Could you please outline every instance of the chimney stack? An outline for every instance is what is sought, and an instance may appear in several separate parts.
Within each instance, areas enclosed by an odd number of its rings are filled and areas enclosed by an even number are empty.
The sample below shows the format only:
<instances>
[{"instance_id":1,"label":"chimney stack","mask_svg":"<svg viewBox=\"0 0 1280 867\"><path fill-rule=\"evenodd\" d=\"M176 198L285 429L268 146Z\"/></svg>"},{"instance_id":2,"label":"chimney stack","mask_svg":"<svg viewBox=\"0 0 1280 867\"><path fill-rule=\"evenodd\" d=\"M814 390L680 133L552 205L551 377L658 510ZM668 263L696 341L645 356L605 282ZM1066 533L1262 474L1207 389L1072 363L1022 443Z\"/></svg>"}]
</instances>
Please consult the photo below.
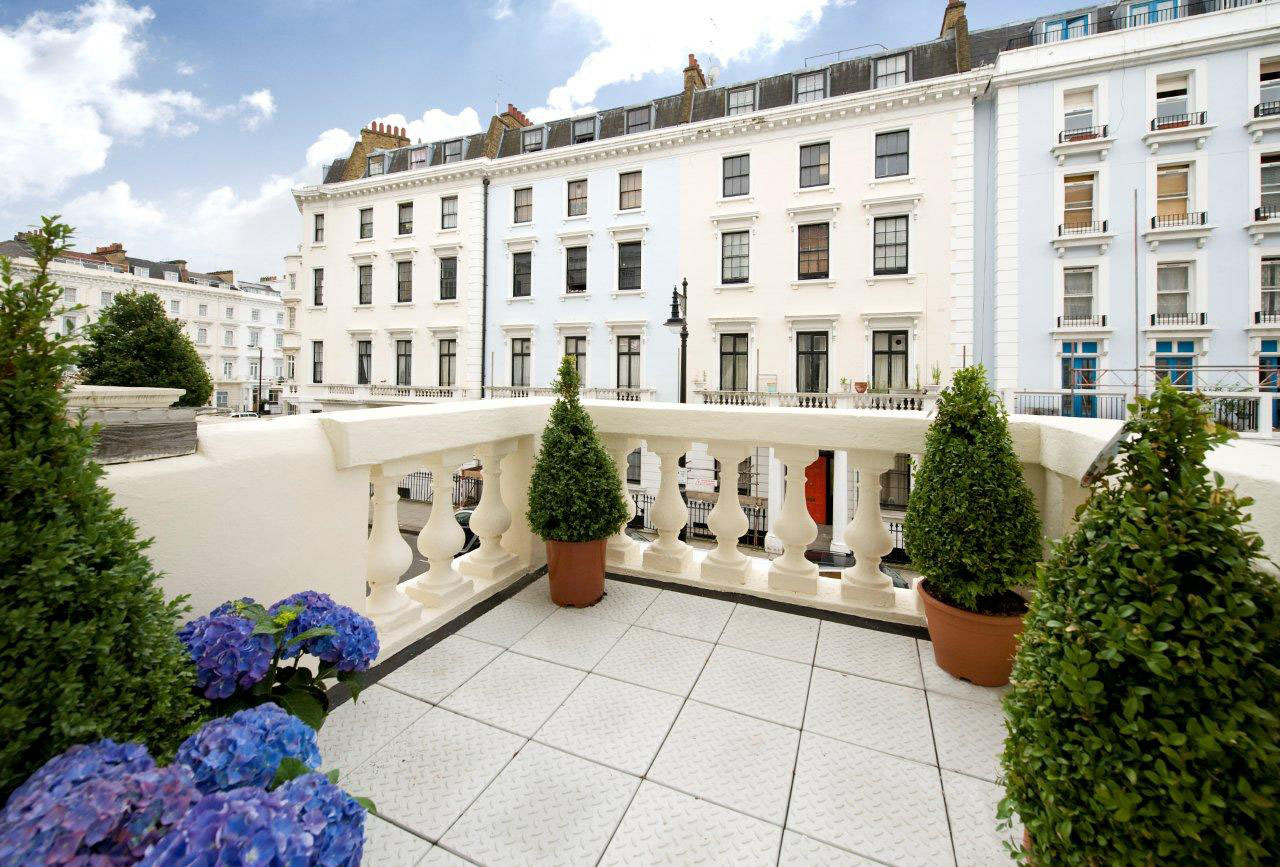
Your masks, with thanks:
<instances>
[{"instance_id":1,"label":"chimney stack","mask_svg":"<svg viewBox=\"0 0 1280 867\"><path fill-rule=\"evenodd\" d=\"M512 129L530 126L531 122L523 112L511 103L508 103L507 109L498 117L504 126Z\"/></svg>"},{"instance_id":2,"label":"chimney stack","mask_svg":"<svg viewBox=\"0 0 1280 867\"><path fill-rule=\"evenodd\" d=\"M955 46L956 72L967 72L972 68L970 44L965 0L948 0L940 30L940 38L954 38Z\"/></svg>"},{"instance_id":3,"label":"chimney stack","mask_svg":"<svg viewBox=\"0 0 1280 867\"><path fill-rule=\"evenodd\" d=\"M100 256L109 263L121 267L128 267L127 262L126 252L122 244L118 242L115 242L104 246L100 246L95 249L95 255Z\"/></svg>"},{"instance_id":4,"label":"chimney stack","mask_svg":"<svg viewBox=\"0 0 1280 867\"><path fill-rule=\"evenodd\" d=\"M179 274L179 280L182 282L189 282L189 277L188 264L187 260L176 259L174 260L166 260L163 264L176 266Z\"/></svg>"},{"instance_id":5,"label":"chimney stack","mask_svg":"<svg viewBox=\"0 0 1280 867\"><path fill-rule=\"evenodd\" d=\"M683 71L684 85L681 101L681 116L685 122L690 122L692 118L694 92L707 89L707 82L699 62L695 54L691 53L688 56L688 64Z\"/></svg>"}]
</instances>

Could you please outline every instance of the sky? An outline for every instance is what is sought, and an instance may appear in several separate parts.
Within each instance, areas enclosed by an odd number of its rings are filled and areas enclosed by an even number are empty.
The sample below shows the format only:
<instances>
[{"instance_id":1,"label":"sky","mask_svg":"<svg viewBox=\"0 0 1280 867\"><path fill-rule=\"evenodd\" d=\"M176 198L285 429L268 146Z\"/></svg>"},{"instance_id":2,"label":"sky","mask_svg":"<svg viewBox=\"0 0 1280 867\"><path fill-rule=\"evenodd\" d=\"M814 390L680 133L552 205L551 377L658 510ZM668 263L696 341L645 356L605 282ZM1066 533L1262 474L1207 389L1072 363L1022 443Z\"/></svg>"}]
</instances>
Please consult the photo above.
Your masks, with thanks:
<instances>
[{"instance_id":1,"label":"sky","mask_svg":"<svg viewBox=\"0 0 1280 867\"><path fill-rule=\"evenodd\" d=\"M408 127L411 137L432 140L479 130L498 107L512 101L536 121L678 93L690 51L725 83L801 68L811 56L876 43L895 47L936 38L946 0L457 0L449 3L401 0L178 0L144 5L126 0L43 2L0 0L0 237L6 238L54 212L76 227L79 249L120 240L132 256L155 259L185 258L195 270L233 269L247 279L282 272L282 257L296 248L302 230L290 189L319 181L322 165L347 154L359 129L374 119ZM972 0L967 7L971 30L1072 6L1059 0Z\"/></svg>"}]
</instances>

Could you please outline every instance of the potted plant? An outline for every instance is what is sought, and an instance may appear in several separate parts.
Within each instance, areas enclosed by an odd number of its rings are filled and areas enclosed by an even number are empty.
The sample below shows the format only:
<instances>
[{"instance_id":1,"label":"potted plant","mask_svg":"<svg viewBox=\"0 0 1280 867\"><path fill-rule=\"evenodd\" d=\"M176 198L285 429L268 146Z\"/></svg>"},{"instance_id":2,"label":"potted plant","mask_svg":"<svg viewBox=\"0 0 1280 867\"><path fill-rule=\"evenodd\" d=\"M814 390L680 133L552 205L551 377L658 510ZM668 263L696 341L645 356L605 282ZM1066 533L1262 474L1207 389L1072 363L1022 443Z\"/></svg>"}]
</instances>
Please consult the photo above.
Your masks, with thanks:
<instances>
[{"instance_id":1,"label":"potted plant","mask_svg":"<svg viewBox=\"0 0 1280 867\"><path fill-rule=\"evenodd\" d=\"M1280 861L1280 600L1280 585L1268 570L1262 537L1247 526L1249 500L1228 489L1205 467L1205 455L1232 435L1214 424L1210 404L1163 382L1150 398L1139 399L1115 458L1096 480L1073 532L1058 543L1041 569L1005 703L1008 731L1002 761L1007 795L1000 808L1007 824L1015 811L1028 831L1037 864L1260 864Z\"/></svg>"},{"instance_id":2,"label":"potted plant","mask_svg":"<svg viewBox=\"0 0 1280 867\"><path fill-rule=\"evenodd\" d=\"M628 513L617 470L599 438L591 419L578 399L579 376L571 358L563 357L554 386L558 396L542 434L541 445L531 478L528 497L528 519L532 530L546 541L551 598L557 605L579 607L594 605L604 594L605 541L627 521Z\"/></svg>"},{"instance_id":3,"label":"potted plant","mask_svg":"<svg viewBox=\"0 0 1280 867\"><path fill-rule=\"evenodd\" d=\"M850 380L846 377L841 377L839 383L840 383L841 391L847 393L851 391L851 384Z\"/></svg>"},{"instance_id":4,"label":"potted plant","mask_svg":"<svg viewBox=\"0 0 1280 867\"><path fill-rule=\"evenodd\" d=\"M868 381L855 381L853 384L855 391L860 394L866 393L868 389Z\"/></svg>"},{"instance_id":5,"label":"potted plant","mask_svg":"<svg viewBox=\"0 0 1280 867\"><path fill-rule=\"evenodd\" d=\"M1041 553L1040 524L1032 493L1026 483L1007 428L1006 412L988 387L984 368L978 366L961 369L940 396L905 515L904 542L908 555L925 576L919 587L938 666L952 675L987 687L1007 683L1026 605L1013 588L1030 583L1033 568Z\"/></svg>"},{"instance_id":6,"label":"potted plant","mask_svg":"<svg viewBox=\"0 0 1280 867\"><path fill-rule=\"evenodd\" d=\"M925 386L926 393L937 393L941 388L940 384L942 373L939 363L935 361L932 365L930 371L931 383Z\"/></svg>"}]
</instances>

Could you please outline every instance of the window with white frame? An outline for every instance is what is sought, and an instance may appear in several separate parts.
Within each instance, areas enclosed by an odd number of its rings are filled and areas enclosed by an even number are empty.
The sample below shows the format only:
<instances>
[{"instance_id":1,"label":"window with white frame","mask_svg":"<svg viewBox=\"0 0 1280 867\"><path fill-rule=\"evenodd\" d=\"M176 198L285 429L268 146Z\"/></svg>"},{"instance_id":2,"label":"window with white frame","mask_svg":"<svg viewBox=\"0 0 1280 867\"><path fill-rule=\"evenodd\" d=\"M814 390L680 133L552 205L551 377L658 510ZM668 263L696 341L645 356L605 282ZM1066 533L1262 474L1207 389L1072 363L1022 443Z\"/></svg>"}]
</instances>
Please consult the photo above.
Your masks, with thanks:
<instances>
[{"instance_id":1,"label":"window with white frame","mask_svg":"<svg viewBox=\"0 0 1280 867\"><path fill-rule=\"evenodd\" d=\"M398 204L398 234L403 235L408 235L413 233L413 202L403 202Z\"/></svg>"},{"instance_id":2,"label":"window with white frame","mask_svg":"<svg viewBox=\"0 0 1280 867\"><path fill-rule=\"evenodd\" d=\"M217 390L215 398L215 405L219 408L229 408L229 393L225 390Z\"/></svg>"},{"instance_id":3,"label":"window with white frame","mask_svg":"<svg viewBox=\"0 0 1280 867\"><path fill-rule=\"evenodd\" d=\"M363 264L358 266L358 298L357 303L360 305L368 305L372 304L372 264Z\"/></svg>"},{"instance_id":4,"label":"window with white frame","mask_svg":"<svg viewBox=\"0 0 1280 867\"><path fill-rule=\"evenodd\" d=\"M359 210L359 233L358 237L361 239L368 239L373 237L373 208L364 208Z\"/></svg>"},{"instance_id":5,"label":"window with white frame","mask_svg":"<svg viewBox=\"0 0 1280 867\"><path fill-rule=\"evenodd\" d=\"M532 217L533 200L531 187L515 189L513 195L514 212L513 217L513 223L526 223L531 221Z\"/></svg>"},{"instance_id":6,"label":"window with white frame","mask_svg":"<svg viewBox=\"0 0 1280 867\"><path fill-rule=\"evenodd\" d=\"M424 146L411 149L409 155L409 170L424 168L428 165L428 148Z\"/></svg>"},{"instance_id":7,"label":"window with white frame","mask_svg":"<svg viewBox=\"0 0 1280 867\"><path fill-rule=\"evenodd\" d=\"M256 360L249 360L249 379L258 379L260 370L259 362Z\"/></svg>"},{"instance_id":8,"label":"window with white frame","mask_svg":"<svg viewBox=\"0 0 1280 867\"><path fill-rule=\"evenodd\" d=\"M802 103L819 100L825 97L826 83L825 72L819 71L811 73L800 74L795 76L795 103Z\"/></svg>"},{"instance_id":9,"label":"window with white frame","mask_svg":"<svg viewBox=\"0 0 1280 867\"><path fill-rule=\"evenodd\" d=\"M880 275L906 274L908 269L908 249L909 217L905 215L875 218L873 226L873 274Z\"/></svg>"},{"instance_id":10,"label":"window with white frame","mask_svg":"<svg viewBox=\"0 0 1280 867\"><path fill-rule=\"evenodd\" d=\"M323 341L312 341L312 382L317 384L323 382L323 370L324 348Z\"/></svg>"},{"instance_id":11,"label":"window with white frame","mask_svg":"<svg viewBox=\"0 0 1280 867\"><path fill-rule=\"evenodd\" d=\"M229 319L235 319L235 308L232 306L226 306L225 309L225 314L224 318Z\"/></svg>"},{"instance_id":12,"label":"window with white frame","mask_svg":"<svg viewBox=\"0 0 1280 867\"><path fill-rule=\"evenodd\" d=\"M77 300L77 290L73 287L66 287L63 291L63 302L66 304L75 304Z\"/></svg>"},{"instance_id":13,"label":"window with white frame","mask_svg":"<svg viewBox=\"0 0 1280 867\"><path fill-rule=\"evenodd\" d=\"M181 301L178 299L170 299L169 304L169 310L170 314L176 316L181 313Z\"/></svg>"},{"instance_id":14,"label":"window with white frame","mask_svg":"<svg viewBox=\"0 0 1280 867\"><path fill-rule=\"evenodd\" d=\"M276 359L273 363L274 378L277 380L283 378L284 365L282 360Z\"/></svg>"},{"instance_id":15,"label":"window with white frame","mask_svg":"<svg viewBox=\"0 0 1280 867\"><path fill-rule=\"evenodd\" d=\"M357 363L356 380L357 384L370 384L372 372L372 340L358 340L356 344L356 357Z\"/></svg>"},{"instance_id":16,"label":"window with white frame","mask_svg":"<svg viewBox=\"0 0 1280 867\"><path fill-rule=\"evenodd\" d=\"M284 311L277 311L276 316L276 324L281 326L284 322Z\"/></svg>"},{"instance_id":17,"label":"window with white frame","mask_svg":"<svg viewBox=\"0 0 1280 867\"><path fill-rule=\"evenodd\" d=\"M531 380L531 338L525 337L513 337L511 341L511 385L515 387L529 387Z\"/></svg>"},{"instance_id":18,"label":"window with white frame","mask_svg":"<svg viewBox=\"0 0 1280 867\"><path fill-rule=\"evenodd\" d=\"M248 340L248 348L255 349L259 347L260 343L260 338L261 332L258 330L250 330Z\"/></svg>"},{"instance_id":19,"label":"window with white frame","mask_svg":"<svg viewBox=\"0 0 1280 867\"><path fill-rule=\"evenodd\" d=\"M531 251L515 252L512 257L512 297L531 297Z\"/></svg>"},{"instance_id":20,"label":"window with white frame","mask_svg":"<svg viewBox=\"0 0 1280 867\"><path fill-rule=\"evenodd\" d=\"M642 205L642 174L639 170L619 174L619 210L639 209Z\"/></svg>"},{"instance_id":21,"label":"window with white frame","mask_svg":"<svg viewBox=\"0 0 1280 867\"><path fill-rule=\"evenodd\" d=\"M1189 125L1192 108L1189 95L1190 91L1191 77L1190 73L1183 72L1157 76L1156 82L1156 109L1155 128L1164 128Z\"/></svg>"},{"instance_id":22,"label":"window with white frame","mask_svg":"<svg viewBox=\"0 0 1280 867\"><path fill-rule=\"evenodd\" d=\"M1073 267L1064 269L1063 276L1063 316L1064 324L1083 323L1091 322L1094 316L1095 302L1095 287L1096 269L1092 267Z\"/></svg>"},{"instance_id":23,"label":"window with white frame","mask_svg":"<svg viewBox=\"0 0 1280 867\"><path fill-rule=\"evenodd\" d=\"M617 245L618 267L618 289L622 291L637 290L641 289L642 263L642 246L640 241L620 243Z\"/></svg>"},{"instance_id":24,"label":"window with white frame","mask_svg":"<svg viewBox=\"0 0 1280 867\"><path fill-rule=\"evenodd\" d=\"M108 306L113 302L115 293L113 291L103 290L101 293L101 306ZM207 304L200 304L200 316L207 316Z\"/></svg>"},{"instance_id":25,"label":"window with white frame","mask_svg":"<svg viewBox=\"0 0 1280 867\"><path fill-rule=\"evenodd\" d=\"M564 356L570 358L581 382L586 378L587 337L581 335L566 335L564 339Z\"/></svg>"},{"instance_id":26,"label":"window with white frame","mask_svg":"<svg viewBox=\"0 0 1280 867\"><path fill-rule=\"evenodd\" d=\"M1087 232L1092 230L1095 216L1094 212L1096 177L1096 173L1088 172L1063 176L1063 227L1065 232Z\"/></svg>"},{"instance_id":27,"label":"window with white frame","mask_svg":"<svg viewBox=\"0 0 1280 867\"><path fill-rule=\"evenodd\" d=\"M274 344L276 348L281 348L283 345L283 333L277 331L274 336Z\"/></svg>"},{"instance_id":28,"label":"window with white frame","mask_svg":"<svg viewBox=\"0 0 1280 867\"><path fill-rule=\"evenodd\" d=\"M1156 212L1157 222L1177 222L1185 219L1191 210L1191 165L1184 163L1162 165L1157 168L1156 189Z\"/></svg>"},{"instance_id":29,"label":"window with white frame","mask_svg":"<svg viewBox=\"0 0 1280 867\"><path fill-rule=\"evenodd\" d=\"M397 303L410 303L413 298L413 264L411 260L397 261Z\"/></svg>"},{"instance_id":30,"label":"window with white frame","mask_svg":"<svg viewBox=\"0 0 1280 867\"><path fill-rule=\"evenodd\" d=\"M829 184L830 158L830 143L825 142L800 146L800 157L799 184L800 188L823 186Z\"/></svg>"},{"instance_id":31,"label":"window with white frame","mask_svg":"<svg viewBox=\"0 0 1280 867\"><path fill-rule=\"evenodd\" d=\"M319 213L314 215L313 238L313 243L322 243L324 240L324 230L325 214Z\"/></svg>"},{"instance_id":32,"label":"window with white frame","mask_svg":"<svg viewBox=\"0 0 1280 867\"><path fill-rule=\"evenodd\" d=\"M587 248L583 246L574 246L565 248L566 264L566 282L565 289L566 293L581 293L587 290Z\"/></svg>"},{"instance_id":33,"label":"window with white frame","mask_svg":"<svg viewBox=\"0 0 1280 867\"><path fill-rule=\"evenodd\" d=\"M412 384L412 340L398 338L395 342L396 348L396 386L407 386Z\"/></svg>"},{"instance_id":34,"label":"window with white frame","mask_svg":"<svg viewBox=\"0 0 1280 867\"><path fill-rule=\"evenodd\" d=\"M588 195L588 183L586 179L568 181L567 188L567 217L582 216L587 214Z\"/></svg>"},{"instance_id":35,"label":"window with white frame","mask_svg":"<svg viewBox=\"0 0 1280 867\"><path fill-rule=\"evenodd\" d=\"M286 363L286 373L287 377L291 382L296 378L296 354L288 354L285 359Z\"/></svg>"},{"instance_id":36,"label":"window with white frame","mask_svg":"<svg viewBox=\"0 0 1280 867\"><path fill-rule=\"evenodd\" d=\"M829 223L804 224L798 227L798 263L797 276L798 280L825 279L829 277Z\"/></svg>"},{"instance_id":37,"label":"window with white frame","mask_svg":"<svg viewBox=\"0 0 1280 867\"><path fill-rule=\"evenodd\" d=\"M750 191L750 155L743 154L723 158L723 179L722 194L725 198L748 195Z\"/></svg>"},{"instance_id":38,"label":"window with white frame","mask_svg":"<svg viewBox=\"0 0 1280 867\"><path fill-rule=\"evenodd\" d=\"M233 377L234 369L234 363L231 361L223 361L223 379L230 379Z\"/></svg>"},{"instance_id":39,"label":"window with white frame","mask_svg":"<svg viewBox=\"0 0 1280 867\"><path fill-rule=\"evenodd\" d=\"M649 105L641 107L627 110L625 118L626 124L625 130L627 134L637 133L647 131L651 129L651 109Z\"/></svg>"},{"instance_id":40,"label":"window with white frame","mask_svg":"<svg viewBox=\"0 0 1280 867\"><path fill-rule=\"evenodd\" d=\"M1261 155L1260 160L1260 203L1261 211L1260 216L1264 218L1273 218L1280 215L1280 152Z\"/></svg>"},{"instance_id":41,"label":"window with white frame","mask_svg":"<svg viewBox=\"0 0 1280 867\"><path fill-rule=\"evenodd\" d=\"M1068 140L1076 140L1095 137L1096 133L1093 129L1096 125L1095 88L1089 87L1066 91L1063 95L1063 124L1064 138Z\"/></svg>"},{"instance_id":42,"label":"window with white frame","mask_svg":"<svg viewBox=\"0 0 1280 867\"><path fill-rule=\"evenodd\" d=\"M1156 309L1157 325L1162 319L1179 324L1189 316L1191 308L1191 282L1192 264L1185 263L1161 263L1157 266Z\"/></svg>"},{"instance_id":43,"label":"window with white frame","mask_svg":"<svg viewBox=\"0 0 1280 867\"><path fill-rule=\"evenodd\" d=\"M826 331L796 332L796 391L803 393L825 393L828 389L828 349L829 335Z\"/></svg>"},{"instance_id":44,"label":"window with white frame","mask_svg":"<svg viewBox=\"0 0 1280 867\"><path fill-rule=\"evenodd\" d=\"M1269 58L1261 61L1259 67L1259 97L1260 101L1255 111L1256 116L1268 116L1280 114L1280 58Z\"/></svg>"},{"instance_id":45,"label":"window with white frame","mask_svg":"<svg viewBox=\"0 0 1280 867\"><path fill-rule=\"evenodd\" d=\"M208 330L204 327L198 327L196 336L197 338L197 343L202 344L208 344Z\"/></svg>"},{"instance_id":46,"label":"window with white frame","mask_svg":"<svg viewBox=\"0 0 1280 867\"><path fill-rule=\"evenodd\" d=\"M726 284L748 283L749 279L749 231L742 231L724 232L721 237L722 243L722 274L721 283Z\"/></svg>"},{"instance_id":47,"label":"window with white frame","mask_svg":"<svg viewBox=\"0 0 1280 867\"><path fill-rule=\"evenodd\" d=\"M539 151L543 149L543 128L539 128L531 129L522 131L521 142L521 149L523 153L527 153Z\"/></svg>"},{"instance_id":48,"label":"window with white frame","mask_svg":"<svg viewBox=\"0 0 1280 867\"><path fill-rule=\"evenodd\" d=\"M457 228L458 222L458 200L456 196L447 196L441 198L441 230Z\"/></svg>"},{"instance_id":49,"label":"window with white frame","mask_svg":"<svg viewBox=\"0 0 1280 867\"><path fill-rule=\"evenodd\" d=\"M450 163L462 161L462 149L463 143L461 139L451 140L443 144L443 162L447 164Z\"/></svg>"},{"instance_id":50,"label":"window with white frame","mask_svg":"<svg viewBox=\"0 0 1280 867\"><path fill-rule=\"evenodd\" d=\"M453 300L457 298L457 257L441 257L440 262L440 279L439 294L440 300Z\"/></svg>"},{"instance_id":51,"label":"window with white frame","mask_svg":"<svg viewBox=\"0 0 1280 867\"><path fill-rule=\"evenodd\" d=\"M641 387L641 357L640 353L641 337L632 335L617 336L617 387L634 389Z\"/></svg>"},{"instance_id":52,"label":"window with white frame","mask_svg":"<svg viewBox=\"0 0 1280 867\"><path fill-rule=\"evenodd\" d=\"M733 391L744 391L748 389L749 345L749 335L745 333L726 333L720 335L720 390Z\"/></svg>"},{"instance_id":53,"label":"window with white frame","mask_svg":"<svg viewBox=\"0 0 1280 867\"><path fill-rule=\"evenodd\" d=\"M594 141L596 137L596 120L594 116L592 117L574 120L572 129L573 143L582 143Z\"/></svg>"},{"instance_id":54,"label":"window with white frame","mask_svg":"<svg viewBox=\"0 0 1280 867\"><path fill-rule=\"evenodd\" d=\"M884 88L908 83L908 59L906 53L877 58L874 63L874 88Z\"/></svg>"},{"instance_id":55,"label":"window with white frame","mask_svg":"<svg viewBox=\"0 0 1280 867\"><path fill-rule=\"evenodd\" d=\"M323 306L324 302L324 268L313 268L313 306Z\"/></svg>"},{"instance_id":56,"label":"window with white frame","mask_svg":"<svg viewBox=\"0 0 1280 867\"><path fill-rule=\"evenodd\" d=\"M232 330L224 330L224 334L223 345L226 347L233 347L235 344L235 332Z\"/></svg>"},{"instance_id":57,"label":"window with white frame","mask_svg":"<svg viewBox=\"0 0 1280 867\"><path fill-rule=\"evenodd\" d=\"M729 90L727 94L727 115L732 116L749 113L755 110L755 86L749 86Z\"/></svg>"},{"instance_id":58,"label":"window with white frame","mask_svg":"<svg viewBox=\"0 0 1280 867\"><path fill-rule=\"evenodd\" d=\"M905 175L909 173L909 130L898 130L887 132L877 133L875 139L875 177L881 178Z\"/></svg>"},{"instance_id":59,"label":"window with white frame","mask_svg":"<svg viewBox=\"0 0 1280 867\"><path fill-rule=\"evenodd\" d=\"M454 387L456 380L456 369L457 349L456 338L443 338L438 341L438 386L443 387Z\"/></svg>"},{"instance_id":60,"label":"window with white frame","mask_svg":"<svg viewBox=\"0 0 1280 867\"><path fill-rule=\"evenodd\" d=\"M383 174L385 171L385 155L375 155L367 158L367 176L374 176Z\"/></svg>"},{"instance_id":61,"label":"window with white frame","mask_svg":"<svg viewBox=\"0 0 1280 867\"><path fill-rule=\"evenodd\" d=\"M261 310L257 308L251 308L251 321L255 322L259 322L261 319Z\"/></svg>"},{"instance_id":62,"label":"window with white frame","mask_svg":"<svg viewBox=\"0 0 1280 867\"><path fill-rule=\"evenodd\" d=\"M1262 258L1261 265L1261 315L1266 318L1262 321L1273 322L1280 321L1280 256L1271 256Z\"/></svg>"}]
</instances>

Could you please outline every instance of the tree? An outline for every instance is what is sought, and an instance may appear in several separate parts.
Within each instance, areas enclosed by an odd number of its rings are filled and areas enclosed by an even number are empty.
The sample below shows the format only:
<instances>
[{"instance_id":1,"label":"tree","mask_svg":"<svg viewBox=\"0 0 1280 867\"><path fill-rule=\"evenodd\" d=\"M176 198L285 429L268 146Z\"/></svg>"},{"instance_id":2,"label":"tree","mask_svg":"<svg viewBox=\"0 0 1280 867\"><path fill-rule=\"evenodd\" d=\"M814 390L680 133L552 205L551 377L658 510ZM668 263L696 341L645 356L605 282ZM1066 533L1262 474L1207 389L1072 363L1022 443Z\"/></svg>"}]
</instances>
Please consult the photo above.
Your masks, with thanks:
<instances>
[{"instance_id":1,"label":"tree","mask_svg":"<svg viewBox=\"0 0 1280 867\"><path fill-rule=\"evenodd\" d=\"M990 390L982 365L958 370L950 386L941 393L935 416L926 437L925 453L915 479L904 522L904 543L911 562L926 575L928 593L948 604L978 613L1003 613L998 601L1014 586L1031 581L1032 570L1041 553L1040 523L1033 496L1025 480L1008 431L1006 412Z\"/></svg>"},{"instance_id":2,"label":"tree","mask_svg":"<svg viewBox=\"0 0 1280 867\"><path fill-rule=\"evenodd\" d=\"M85 384L92 385L182 388L186 392L178 401L179 406L203 406L208 402L212 389L211 379L188 336L183 332L180 324L167 316L159 298L154 293L121 293L101 313L98 320L85 329L89 344L81 346L79 362Z\"/></svg>"},{"instance_id":3,"label":"tree","mask_svg":"<svg viewBox=\"0 0 1280 867\"><path fill-rule=\"evenodd\" d=\"M541 445L529 486L528 517L532 530L547 541L582 542L603 539L615 533L627 519L628 512L616 468L601 442L590 417L578 400L579 377L572 360L567 356L562 359L555 385L558 396L542 435Z\"/></svg>"},{"instance_id":4,"label":"tree","mask_svg":"<svg viewBox=\"0 0 1280 867\"><path fill-rule=\"evenodd\" d=\"M175 632L184 608L179 601L165 601L135 527L99 482L104 471L92 460L93 430L69 420L61 378L75 357L66 336L49 334L45 326L63 292L47 274L50 261L65 250L72 231L53 217L29 237L37 270L25 283L14 278L9 260L0 256L0 800L44 762L72 745L105 738L145 742L156 755L171 753L199 717L203 704L193 693L194 669Z\"/></svg>"},{"instance_id":5,"label":"tree","mask_svg":"<svg viewBox=\"0 0 1280 867\"><path fill-rule=\"evenodd\" d=\"M1058 543L1040 573L1005 704L1009 732L1003 756L1007 793L1001 812L1016 812L1029 830L1034 863L1059 865L1173 865L1280 864L1280 583L1264 570L1263 541L1247 524L1248 498L1239 497L1205 467L1206 453L1233 435L1213 423L1209 403L1162 382L1150 399L1139 399L1116 458L1093 488L1074 531Z\"/></svg>"}]
</instances>

